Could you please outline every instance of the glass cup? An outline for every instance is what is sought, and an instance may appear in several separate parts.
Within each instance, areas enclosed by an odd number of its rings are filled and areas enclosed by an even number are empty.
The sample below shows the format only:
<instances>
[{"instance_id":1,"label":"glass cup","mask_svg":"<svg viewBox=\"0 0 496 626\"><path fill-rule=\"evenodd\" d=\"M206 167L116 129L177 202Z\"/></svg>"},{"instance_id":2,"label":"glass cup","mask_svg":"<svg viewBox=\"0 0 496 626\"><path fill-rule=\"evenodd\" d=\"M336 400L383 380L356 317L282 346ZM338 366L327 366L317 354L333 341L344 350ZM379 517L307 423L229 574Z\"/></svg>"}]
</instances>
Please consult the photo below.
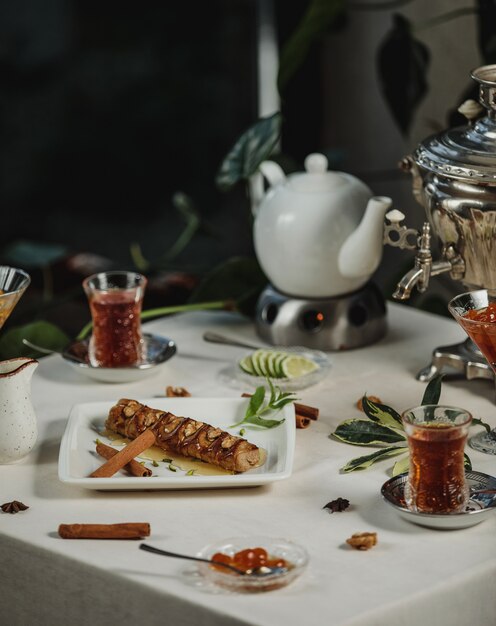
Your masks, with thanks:
<instances>
[{"instance_id":1,"label":"glass cup","mask_svg":"<svg viewBox=\"0 0 496 626\"><path fill-rule=\"evenodd\" d=\"M405 411L402 415L402 421L407 435L410 454L410 466L408 478L405 484L405 501L408 508L412 511L435 514L456 513L464 510L469 500L469 488L465 478L464 459L464 449L472 417L470 413L463 409L454 407L437 405L423 405Z\"/></svg>"},{"instance_id":2,"label":"glass cup","mask_svg":"<svg viewBox=\"0 0 496 626\"><path fill-rule=\"evenodd\" d=\"M89 344L89 360L91 365L101 367L127 367L136 365L143 362L145 351L145 343L142 335L140 318L144 293L147 281L145 277L139 273L123 271L113 271L95 274L83 280L83 287L88 298L93 324L93 329Z\"/></svg>"},{"instance_id":3,"label":"glass cup","mask_svg":"<svg viewBox=\"0 0 496 626\"><path fill-rule=\"evenodd\" d=\"M496 296L491 294L488 290L483 289L460 294L451 300L448 305L448 309L455 319L484 356L496 376ZM489 432L483 431L470 439L469 444L472 448L488 454L496 455L496 427Z\"/></svg>"},{"instance_id":4,"label":"glass cup","mask_svg":"<svg viewBox=\"0 0 496 626\"><path fill-rule=\"evenodd\" d=\"M17 304L17 303L29 285L31 280L29 275L24 271L17 268L6 266L0 266L0 329L3 326Z\"/></svg>"}]
</instances>

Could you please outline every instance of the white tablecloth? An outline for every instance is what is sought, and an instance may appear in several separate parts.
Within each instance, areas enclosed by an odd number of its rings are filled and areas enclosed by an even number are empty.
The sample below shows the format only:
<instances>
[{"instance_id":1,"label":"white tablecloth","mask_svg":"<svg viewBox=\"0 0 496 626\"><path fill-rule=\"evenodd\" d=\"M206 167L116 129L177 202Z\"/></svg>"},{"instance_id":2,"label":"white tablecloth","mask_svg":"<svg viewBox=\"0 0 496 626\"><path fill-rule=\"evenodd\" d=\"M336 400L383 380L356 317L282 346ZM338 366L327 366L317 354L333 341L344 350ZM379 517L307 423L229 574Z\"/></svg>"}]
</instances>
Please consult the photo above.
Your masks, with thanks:
<instances>
[{"instance_id":1,"label":"white tablecloth","mask_svg":"<svg viewBox=\"0 0 496 626\"><path fill-rule=\"evenodd\" d=\"M320 419L305 430L298 430L293 475L269 486L241 489L103 493L61 484L57 476L59 445L72 404L125 397L145 398L163 394L166 385L185 386L197 397L238 396L242 390L220 383L219 374L243 349L204 343L200 336L207 329L256 340L252 326L238 315L225 313L196 313L161 319L147 325L147 329L175 339L179 353L150 378L138 383L113 385L90 382L54 356L43 359L32 380L33 401L39 422L40 435L37 448L21 463L0 467L0 501L21 500L31 508L16 515L0 514L0 624L12 626L100 625L126 623L186 625L314 626L411 626L421 624L494 626L496 622L496 515L476 527L453 531L437 531L415 526L402 519L380 498L380 488L395 460L383 462L366 471L340 475L339 468L350 459L368 450L340 443L328 436L343 419L361 416L354 404L365 393L377 396L400 411L420 402L426 385L415 380L415 373L428 362L433 348L462 340L465 336L454 322L398 305L388 305L389 333L378 344L358 350L332 354L333 368L326 381L299 393L302 402L321 408ZM193 554L206 544L231 536L261 534L288 538L304 545L311 556L307 573L289 587L264 594L238 595L199 586L187 562L146 554L132 541L67 541L57 537L59 523L113 523L130 521L150 521L153 535L146 542L156 546ZM495 426L494 387L488 381L444 381L441 402L465 407ZM352 533L371 530L378 533L378 545L366 552L352 550L344 542ZM496 458L468 449L475 470L496 475ZM338 496L351 500L348 511L331 514L321 507Z\"/></svg>"}]
</instances>

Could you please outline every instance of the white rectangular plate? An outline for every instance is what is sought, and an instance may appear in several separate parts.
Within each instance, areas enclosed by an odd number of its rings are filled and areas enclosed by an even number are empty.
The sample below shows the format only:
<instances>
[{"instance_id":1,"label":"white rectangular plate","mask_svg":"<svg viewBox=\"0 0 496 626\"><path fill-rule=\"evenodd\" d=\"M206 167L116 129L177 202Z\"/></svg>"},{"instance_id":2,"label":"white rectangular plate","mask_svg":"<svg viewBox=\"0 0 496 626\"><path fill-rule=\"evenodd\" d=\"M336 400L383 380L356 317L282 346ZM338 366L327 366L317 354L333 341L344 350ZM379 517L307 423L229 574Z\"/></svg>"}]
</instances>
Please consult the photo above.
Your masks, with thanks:
<instances>
[{"instance_id":1,"label":"white rectangular plate","mask_svg":"<svg viewBox=\"0 0 496 626\"><path fill-rule=\"evenodd\" d=\"M240 474L212 475L188 475L183 471L172 472L166 463L159 463L158 467L153 467L151 461L145 464L153 470L152 477L133 477L122 471L109 478L89 478L90 474L105 461L95 453L95 441L98 437L103 442L112 445L102 434L109 410L116 402L96 402L75 405L72 409L61 444L59 458L59 479L63 482L94 490L198 489L207 488L256 486L287 478L291 475L295 442L295 421L293 404L288 404L276 415L266 414L267 418L284 419L283 424L271 429L267 429L246 425L244 438L267 451L267 458L263 466ZM243 398L163 398L138 400L148 406L205 422L239 436L240 427L232 428L228 426L240 421L245 414L249 399Z\"/></svg>"}]
</instances>

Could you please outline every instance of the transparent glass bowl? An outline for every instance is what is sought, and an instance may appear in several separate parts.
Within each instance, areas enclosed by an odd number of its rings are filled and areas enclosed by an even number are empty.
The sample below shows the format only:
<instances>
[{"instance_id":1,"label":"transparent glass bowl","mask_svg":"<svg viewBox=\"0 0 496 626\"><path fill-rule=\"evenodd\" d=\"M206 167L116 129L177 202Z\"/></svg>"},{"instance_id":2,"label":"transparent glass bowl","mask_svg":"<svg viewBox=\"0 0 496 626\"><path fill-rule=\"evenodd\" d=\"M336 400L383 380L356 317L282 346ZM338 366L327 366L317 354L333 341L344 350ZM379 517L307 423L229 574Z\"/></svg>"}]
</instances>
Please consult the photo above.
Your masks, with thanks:
<instances>
[{"instance_id":1,"label":"transparent glass bowl","mask_svg":"<svg viewBox=\"0 0 496 626\"><path fill-rule=\"evenodd\" d=\"M207 563L199 563L198 567L201 574L209 581L218 586L240 593L265 592L285 587L299 577L305 569L308 563L308 555L305 549L301 546L284 539L260 536L229 538L214 544L207 545L196 555L203 558L210 558L216 553L223 553L231 556L240 551L249 548L263 548L269 553L270 557L281 557L291 565L285 572L262 576L258 575L240 575L219 569L215 569Z\"/></svg>"}]
</instances>

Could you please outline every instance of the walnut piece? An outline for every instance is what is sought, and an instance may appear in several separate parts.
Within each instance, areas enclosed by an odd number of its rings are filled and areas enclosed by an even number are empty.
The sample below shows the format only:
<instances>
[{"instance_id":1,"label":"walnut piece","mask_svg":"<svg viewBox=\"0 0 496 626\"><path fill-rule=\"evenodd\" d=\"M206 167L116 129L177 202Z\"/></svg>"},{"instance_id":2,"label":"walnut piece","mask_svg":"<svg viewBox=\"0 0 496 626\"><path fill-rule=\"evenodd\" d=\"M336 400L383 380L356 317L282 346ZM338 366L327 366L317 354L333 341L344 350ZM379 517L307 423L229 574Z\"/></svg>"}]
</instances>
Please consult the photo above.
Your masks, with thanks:
<instances>
[{"instance_id":1,"label":"walnut piece","mask_svg":"<svg viewBox=\"0 0 496 626\"><path fill-rule=\"evenodd\" d=\"M360 550L367 550L371 548L377 544L377 533L373 532L364 532L362 533L356 533L346 540L346 544L347 543L354 548Z\"/></svg>"},{"instance_id":2,"label":"walnut piece","mask_svg":"<svg viewBox=\"0 0 496 626\"><path fill-rule=\"evenodd\" d=\"M191 397L191 395L187 389L182 387L167 386L166 389L166 394L164 394L168 397Z\"/></svg>"},{"instance_id":3,"label":"walnut piece","mask_svg":"<svg viewBox=\"0 0 496 626\"><path fill-rule=\"evenodd\" d=\"M372 402L376 404L382 404L382 400L379 397L370 395L366 397ZM362 402L363 398L360 398L356 403L356 407L361 411L363 412L364 411Z\"/></svg>"},{"instance_id":4,"label":"walnut piece","mask_svg":"<svg viewBox=\"0 0 496 626\"><path fill-rule=\"evenodd\" d=\"M23 511L29 508L28 506L19 501L13 500L15 501L4 503L0 507L4 513L8 513L13 514L20 512L18 511Z\"/></svg>"}]
</instances>

